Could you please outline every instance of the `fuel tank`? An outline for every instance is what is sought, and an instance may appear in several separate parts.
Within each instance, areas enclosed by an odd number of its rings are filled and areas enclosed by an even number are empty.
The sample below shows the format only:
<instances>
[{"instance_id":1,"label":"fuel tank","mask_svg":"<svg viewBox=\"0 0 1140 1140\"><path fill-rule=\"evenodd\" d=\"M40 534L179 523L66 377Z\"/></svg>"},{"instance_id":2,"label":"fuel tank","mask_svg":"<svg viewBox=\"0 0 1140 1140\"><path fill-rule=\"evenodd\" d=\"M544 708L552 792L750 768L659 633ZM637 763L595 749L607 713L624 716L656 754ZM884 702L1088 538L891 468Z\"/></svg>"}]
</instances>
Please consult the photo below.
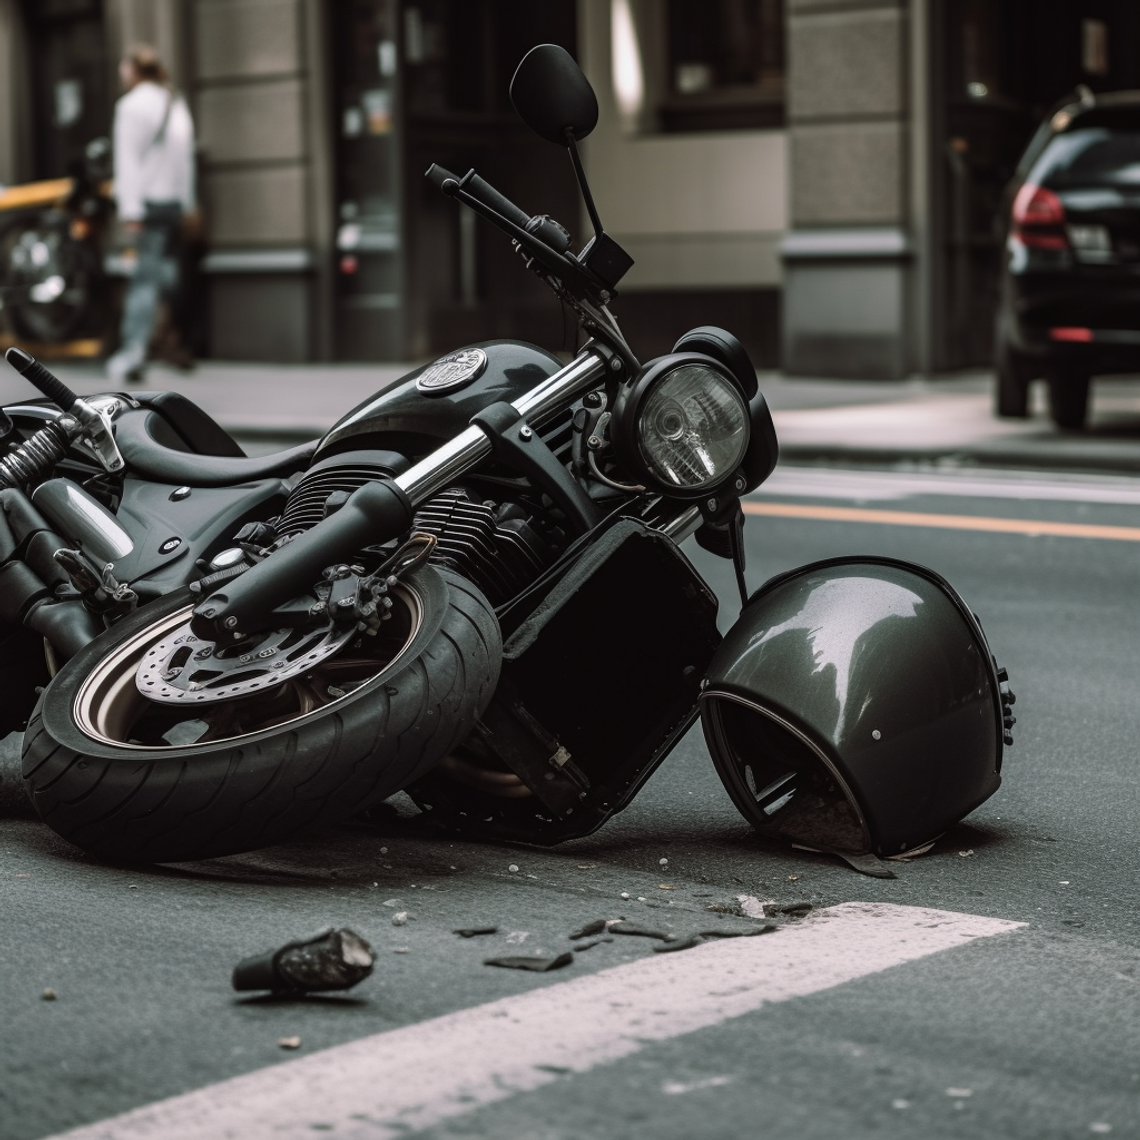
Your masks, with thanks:
<instances>
[{"instance_id":1,"label":"fuel tank","mask_svg":"<svg viewBox=\"0 0 1140 1140\"><path fill-rule=\"evenodd\" d=\"M319 444L314 461L345 451L380 446L412 457L431 450L467 427L472 416L487 406L500 401L512 402L564 366L557 356L541 348L517 341L502 340L477 343L450 353L403 376L353 409L338 421Z\"/></svg>"}]
</instances>

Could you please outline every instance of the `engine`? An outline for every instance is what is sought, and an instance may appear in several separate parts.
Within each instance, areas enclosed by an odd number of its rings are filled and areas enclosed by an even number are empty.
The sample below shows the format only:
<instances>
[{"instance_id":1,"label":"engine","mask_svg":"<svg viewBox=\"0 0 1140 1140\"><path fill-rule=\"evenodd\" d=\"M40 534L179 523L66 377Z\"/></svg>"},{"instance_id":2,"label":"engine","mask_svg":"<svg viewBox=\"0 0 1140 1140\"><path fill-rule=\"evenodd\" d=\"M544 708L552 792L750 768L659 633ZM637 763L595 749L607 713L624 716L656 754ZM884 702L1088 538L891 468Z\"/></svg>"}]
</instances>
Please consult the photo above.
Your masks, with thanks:
<instances>
[{"instance_id":1,"label":"engine","mask_svg":"<svg viewBox=\"0 0 1140 1140\"><path fill-rule=\"evenodd\" d=\"M524 589L554 558L560 546L560 531L552 531L546 519L538 520L536 506L527 503L526 496L504 480L449 489L423 505L415 514L414 529L432 534L438 540L432 561L449 567L476 584L492 604L498 606ZM279 540L309 530L355 490L369 481L395 476L409 466L407 459L395 453L379 451L358 451L332 457L313 466L296 484L274 529Z\"/></svg>"}]
</instances>

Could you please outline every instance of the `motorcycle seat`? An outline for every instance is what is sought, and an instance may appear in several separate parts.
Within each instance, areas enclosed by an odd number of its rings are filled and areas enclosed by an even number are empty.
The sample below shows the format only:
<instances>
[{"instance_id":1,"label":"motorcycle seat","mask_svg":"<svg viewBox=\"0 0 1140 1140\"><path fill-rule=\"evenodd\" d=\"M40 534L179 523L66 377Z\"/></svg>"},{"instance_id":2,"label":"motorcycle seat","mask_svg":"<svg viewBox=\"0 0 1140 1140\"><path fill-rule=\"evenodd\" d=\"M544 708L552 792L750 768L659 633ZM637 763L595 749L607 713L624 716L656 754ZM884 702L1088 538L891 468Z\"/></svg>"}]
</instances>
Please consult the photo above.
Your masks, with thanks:
<instances>
[{"instance_id":1,"label":"motorcycle seat","mask_svg":"<svg viewBox=\"0 0 1140 1140\"><path fill-rule=\"evenodd\" d=\"M123 413L115 423L115 440L132 473L158 482L195 487L220 487L266 478L287 476L305 468L315 451L319 440L313 440L270 455L253 457L242 455L210 455L187 450L182 439L158 413L146 408Z\"/></svg>"}]
</instances>

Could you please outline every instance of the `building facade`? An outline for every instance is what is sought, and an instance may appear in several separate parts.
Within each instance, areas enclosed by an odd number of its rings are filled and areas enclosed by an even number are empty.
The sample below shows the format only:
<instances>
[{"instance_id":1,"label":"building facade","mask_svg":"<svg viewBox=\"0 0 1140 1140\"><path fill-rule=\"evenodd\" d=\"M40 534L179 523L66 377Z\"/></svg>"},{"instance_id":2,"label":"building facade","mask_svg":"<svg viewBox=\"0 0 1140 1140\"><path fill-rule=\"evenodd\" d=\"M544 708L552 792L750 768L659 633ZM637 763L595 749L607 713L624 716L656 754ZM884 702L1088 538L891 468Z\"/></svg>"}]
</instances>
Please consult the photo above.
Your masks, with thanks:
<instances>
[{"instance_id":1,"label":"building facade","mask_svg":"<svg viewBox=\"0 0 1140 1140\"><path fill-rule=\"evenodd\" d=\"M632 343L645 357L666 350L688 326L716 322L739 332L757 363L797 374L889 378L985 363L990 353L1005 182L1036 123L1053 102L1082 82L1098 90L1140 86L1140 6L1129 0L543 0L18 0L0 0L0 184L61 175L86 142L109 128L119 54L132 41L153 42L191 103L199 132L201 192L210 240L203 266L208 353L228 360L416 359L477 339L507 336L571 348L560 308L521 267L505 239L432 189L421 176L431 161L461 173L473 167L529 211L551 213L581 238L590 233L565 155L522 128L505 94L514 65L534 42L559 42L579 59L597 91L602 117L582 151L602 220L636 260L614 307Z\"/></svg>"}]
</instances>

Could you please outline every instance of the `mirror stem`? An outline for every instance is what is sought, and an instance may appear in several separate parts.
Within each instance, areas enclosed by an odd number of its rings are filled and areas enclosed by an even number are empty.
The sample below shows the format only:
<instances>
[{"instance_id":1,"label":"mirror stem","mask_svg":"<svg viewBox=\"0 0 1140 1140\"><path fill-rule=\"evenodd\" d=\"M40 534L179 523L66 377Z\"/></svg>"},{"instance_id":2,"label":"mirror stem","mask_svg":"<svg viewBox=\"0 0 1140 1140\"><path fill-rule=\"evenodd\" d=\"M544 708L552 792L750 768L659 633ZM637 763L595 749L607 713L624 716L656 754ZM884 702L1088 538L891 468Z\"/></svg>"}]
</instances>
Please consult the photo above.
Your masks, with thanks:
<instances>
[{"instance_id":1,"label":"mirror stem","mask_svg":"<svg viewBox=\"0 0 1140 1140\"><path fill-rule=\"evenodd\" d=\"M572 128L567 128L564 134L565 141L572 161L576 178L585 202L588 213L596 236L600 238L603 232L603 228L598 214L584 173Z\"/></svg>"}]
</instances>

